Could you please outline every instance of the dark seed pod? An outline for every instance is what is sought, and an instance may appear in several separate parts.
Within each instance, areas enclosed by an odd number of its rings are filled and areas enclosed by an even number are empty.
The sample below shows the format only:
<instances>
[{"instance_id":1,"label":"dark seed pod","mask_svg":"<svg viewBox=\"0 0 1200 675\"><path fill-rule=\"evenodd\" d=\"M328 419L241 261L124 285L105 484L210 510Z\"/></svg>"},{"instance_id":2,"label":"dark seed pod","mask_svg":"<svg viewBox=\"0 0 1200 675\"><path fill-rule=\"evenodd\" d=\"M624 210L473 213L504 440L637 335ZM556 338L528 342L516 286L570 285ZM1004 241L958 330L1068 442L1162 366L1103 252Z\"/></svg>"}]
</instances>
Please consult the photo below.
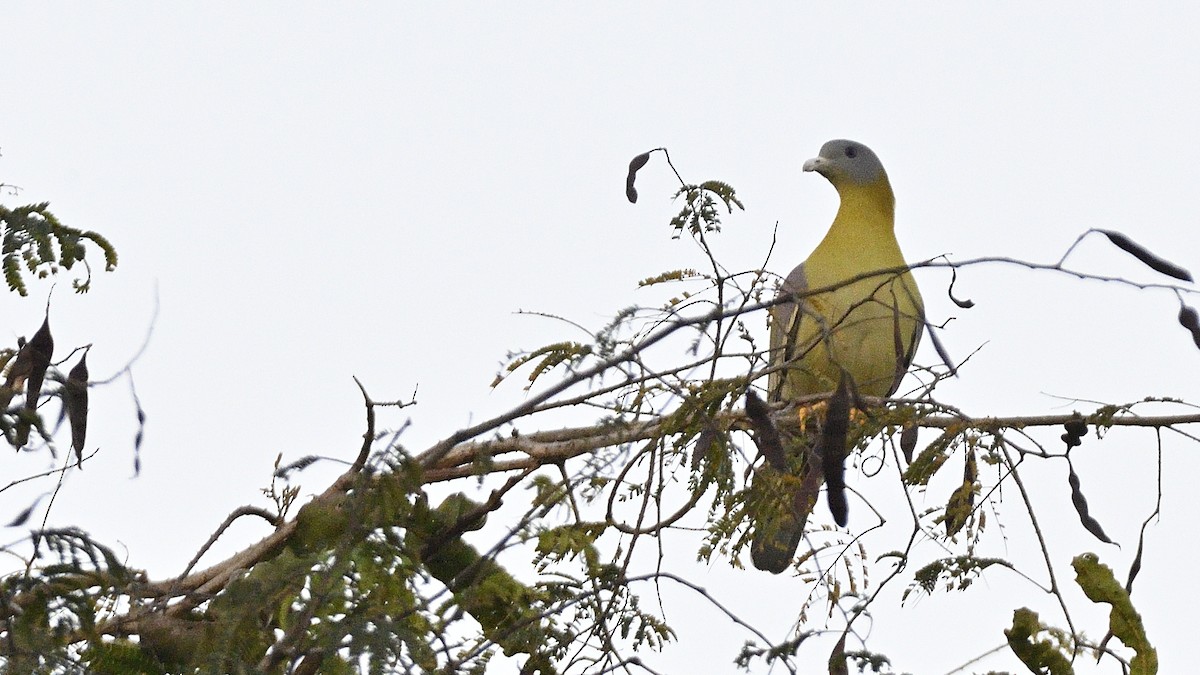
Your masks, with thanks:
<instances>
[{"instance_id":1,"label":"dark seed pod","mask_svg":"<svg viewBox=\"0 0 1200 675\"><path fill-rule=\"evenodd\" d=\"M769 408L753 390L747 390L745 409L754 431L754 441L768 463L777 470L786 471L787 462L784 452L780 435L771 417Z\"/></svg>"},{"instance_id":2,"label":"dark seed pod","mask_svg":"<svg viewBox=\"0 0 1200 675\"><path fill-rule=\"evenodd\" d=\"M1185 269L1155 255L1140 245L1134 242L1124 235L1115 231L1099 230L1101 233L1105 234L1114 245L1132 255L1152 269L1170 277L1189 282L1193 281L1192 275Z\"/></svg>"},{"instance_id":3,"label":"dark seed pod","mask_svg":"<svg viewBox=\"0 0 1200 675\"><path fill-rule=\"evenodd\" d=\"M15 447L23 447L27 442L31 427L30 418L36 414L37 405L45 375L53 357L54 341L48 325L48 315L39 329L34 335L21 349L10 371L8 386L11 392L15 380L22 378L25 380L25 409L27 413L18 420L15 430Z\"/></svg>"},{"instance_id":4,"label":"dark seed pod","mask_svg":"<svg viewBox=\"0 0 1200 675\"><path fill-rule=\"evenodd\" d=\"M1125 587L1127 593L1131 593L1133 584L1142 567L1142 560L1144 544L1144 527L1142 533L1139 537L1139 541L1136 554L1131 564Z\"/></svg>"},{"instance_id":5,"label":"dark seed pod","mask_svg":"<svg viewBox=\"0 0 1200 675\"><path fill-rule=\"evenodd\" d=\"M629 165L626 181L626 195L628 200L632 203L637 203L638 195L635 185L635 179L637 171L645 165L648 161L650 153L648 152L637 155L633 158Z\"/></svg>"},{"instance_id":6,"label":"dark seed pod","mask_svg":"<svg viewBox=\"0 0 1200 675\"><path fill-rule=\"evenodd\" d=\"M31 355L32 363L26 387L26 408L31 410L36 408L45 374L52 359L54 347L54 341L48 323L48 316L39 329L21 351L29 350Z\"/></svg>"},{"instance_id":7,"label":"dark seed pod","mask_svg":"<svg viewBox=\"0 0 1200 675\"><path fill-rule=\"evenodd\" d=\"M27 522L42 499L46 495L43 495L36 498L28 507L23 510L9 522L4 527L19 527L23 525Z\"/></svg>"},{"instance_id":8,"label":"dark seed pod","mask_svg":"<svg viewBox=\"0 0 1200 675\"><path fill-rule=\"evenodd\" d=\"M926 322L926 333L929 337L939 357L947 368L950 374L956 376L957 374L957 368L946 349L937 336L936 331Z\"/></svg>"},{"instance_id":9,"label":"dark seed pod","mask_svg":"<svg viewBox=\"0 0 1200 675\"><path fill-rule=\"evenodd\" d=\"M78 465L81 469L83 449L85 444L88 412L88 372L85 352L79 363L72 368L64 385L63 398L72 435L72 446L76 454Z\"/></svg>"},{"instance_id":10,"label":"dark seed pod","mask_svg":"<svg viewBox=\"0 0 1200 675\"><path fill-rule=\"evenodd\" d=\"M1200 349L1200 316L1194 308L1186 305L1182 305L1178 317L1179 323L1191 333L1195 345Z\"/></svg>"},{"instance_id":11,"label":"dark seed pod","mask_svg":"<svg viewBox=\"0 0 1200 675\"><path fill-rule=\"evenodd\" d=\"M1064 425L1065 433L1060 437L1064 442L1069 450L1082 444L1081 439L1088 434L1088 426L1080 414L1076 412L1071 420L1067 421Z\"/></svg>"},{"instance_id":12,"label":"dark seed pod","mask_svg":"<svg viewBox=\"0 0 1200 675\"><path fill-rule=\"evenodd\" d=\"M915 425L906 428L901 432L900 441L900 448L907 464L911 464L916 445L918 441L919 427Z\"/></svg>"},{"instance_id":13,"label":"dark seed pod","mask_svg":"<svg viewBox=\"0 0 1200 675\"><path fill-rule=\"evenodd\" d=\"M849 668L845 651L846 633L844 632L828 658L828 671L829 675L849 675Z\"/></svg>"},{"instance_id":14,"label":"dark seed pod","mask_svg":"<svg viewBox=\"0 0 1200 675\"><path fill-rule=\"evenodd\" d=\"M837 524L841 527L845 527L848 523L848 503L845 490L844 482L842 485L835 487L831 485L827 485L827 504Z\"/></svg>"},{"instance_id":15,"label":"dark seed pod","mask_svg":"<svg viewBox=\"0 0 1200 675\"><path fill-rule=\"evenodd\" d=\"M1071 499L1083 525L1087 531L1104 543L1114 543L1105 533L1100 524L1090 515L1087 501L1081 490L1080 481L1070 464L1068 479L1071 489Z\"/></svg>"},{"instance_id":16,"label":"dark seed pod","mask_svg":"<svg viewBox=\"0 0 1200 675\"><path fill-rule=\"evenodd\" d=\"M837 389L829 400L825 423L820 440L822 465L827 491L827 502L837 524L843 527L848 524L848 502L845 494L844 463L846 452L846 442L849 424L850 399L848 378L844 373Z\"/></svg>"},{"instance_id":17,"label":"dark seed pod","mask_svg":"<svg viewBox=\"0 0 1200 675\"><path fill-rule=\"evenodd\" d=\"M1075 418L1065 423L1064 427L1067 432L1076 438L1080 438L1088 434L1088 425L1081 417L1077 416Z\"/></svg>"},{"instance_id":18,"label":"dark seed pod","mask_svg":"<svg viewBox=\"0 0 1200 675\"><path fill-rule=\"evenodd\" d=\"M948 297L959 307L965 309L973 308L975 304L971 299L959 299L954 294L954 286L957 276L955 268L951 266L952 278L949 287L947 290Z\"/></svg>"}]
</instances>

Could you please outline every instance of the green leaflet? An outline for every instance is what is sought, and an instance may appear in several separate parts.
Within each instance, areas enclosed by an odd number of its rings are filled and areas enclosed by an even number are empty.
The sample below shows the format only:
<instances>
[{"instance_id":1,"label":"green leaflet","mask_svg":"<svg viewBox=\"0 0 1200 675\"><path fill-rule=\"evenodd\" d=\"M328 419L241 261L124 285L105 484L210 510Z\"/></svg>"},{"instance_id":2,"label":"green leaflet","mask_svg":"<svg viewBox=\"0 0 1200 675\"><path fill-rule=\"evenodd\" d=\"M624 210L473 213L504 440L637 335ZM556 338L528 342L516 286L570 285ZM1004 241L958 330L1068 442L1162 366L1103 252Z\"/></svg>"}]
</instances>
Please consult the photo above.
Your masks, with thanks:
<instances>
[{"instance_id":1,"label":"green leaflet","mask_svg":"<svg viewBox=\"0 0 1200 675\"><path fill-rule=\"evenodd\" d=\"M1014 611L1012 627L1004 631L1010 647L1015 655L1034 673L1045 673L1049 675L1073 675L1074 671L1062 650L1062 646L1049 639L1034 641L1039 633L1052 630L1041 624L1037 613L1027 608L1020 608Z\"/></svg>"},{"instance_id":2,"label":"green leaflet","mask_svg":"<svg viewBox=\"0 0 1200 675\"><path fill-rule=\"evenodd\" d=\"M95 232L80 230L63 225L48 209L47 202L10 209L0 205L0 226L4 227L1 251L4 277L9 289L23 296L28 294L23 270L40 278L56 274L62 269L71 270L76 262L85 261L86 248L83 242L88 241L99 248L104 258L106 271L112 271L117 266L117 253L111 244L101 235ZM90 289L91 271L87 265L85 278L72 280L76 292L85 292Z\"/></svg>"},{"instance_id":3,"label":"green leaflet","mask_svg":"<svg viewBox=\"0 0 1200 675\"><path fill-rule=\"evenodd\" d=\"M1130 662L1130 675L1152 675L1158 672L1157 653L1148 640L1141 617L1134 608L1128 593L1116 580L1111 569L1106 565L1100 563L1097 554L1085 553L1073 558L1072 565L1076 572L1076 582L1091 601L1098 603L1106 603L1112 606L1109 629L1120 641L1137 652Z\"/></svg>"}]
</instances>

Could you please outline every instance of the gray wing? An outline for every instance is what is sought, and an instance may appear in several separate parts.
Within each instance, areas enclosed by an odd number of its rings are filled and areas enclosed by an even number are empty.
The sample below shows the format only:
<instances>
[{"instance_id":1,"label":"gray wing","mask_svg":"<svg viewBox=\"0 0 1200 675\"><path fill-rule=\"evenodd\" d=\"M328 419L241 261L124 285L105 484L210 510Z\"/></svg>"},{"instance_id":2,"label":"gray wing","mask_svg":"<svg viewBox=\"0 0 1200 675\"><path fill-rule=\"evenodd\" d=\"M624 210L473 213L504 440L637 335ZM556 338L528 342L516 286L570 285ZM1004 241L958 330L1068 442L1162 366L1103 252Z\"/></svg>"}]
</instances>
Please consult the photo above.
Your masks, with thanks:
<instances>
[{"instance_id":1,"label":"gray wing","mask_svg":"<svg viewBox=\"0 0 1200 675\"><path fill-rule=\"evenodd\" d=\"M804 457L806 461L797 463L790 469L774 467L768 462L756 467L750 490L764 500L762 494L778 493L783 502L765 508L763 512L775 514L764 517L762 512L756 517L751 548L752 563L758 569L778 574L787 569L803 536L807 519L817 500L823 480L817 463L811 455L808 439L800 434L781 431L785 453L789 458ZM798 323L803 315L795 301L788 300L771 308L770 361L773 366L784 363L795 357ZM779 299L808 290L803 265L798 265L784 280L775 298ZM768 375L768 396L771 401L781 401L785 370L775 370Z\"/></svg>"},{"instance_id":2,"label":"gray wing","mask_svg":"<svg viewBox=\"0 0 1200 675\"><path fill-rule=\"evenodd\" d=\"M798 310L797 302L789 300L773 307L771 311L772 321L770 333L770 356L772 364L784 363L795 357L795 341L798 334L798 323L804 314ZM780 298L806 291L808 287L803 263L795 267L782 283L776 298ZM782 400L782 388L786 370L776 370L769 374L768 383L768 400L777 401Z\"/></svg>"},{"instance_id":3,"label":"gray wing","mask_svg":"<svg viewBox=\"0 0 1200 675\"><path fill-rule=\"evenodd\" d=\"M894 327L897 359L893 382L888 390L887 397L894 394L910 367L926 326L923 303L921 298L913 293L909 285L901 282L901 292L905 293L917 308L915 317L911 317L914 321L911 338L907 351L903 347L903 342L901 338L900 315L897 309Z\"/></svg>"}]
</instances>

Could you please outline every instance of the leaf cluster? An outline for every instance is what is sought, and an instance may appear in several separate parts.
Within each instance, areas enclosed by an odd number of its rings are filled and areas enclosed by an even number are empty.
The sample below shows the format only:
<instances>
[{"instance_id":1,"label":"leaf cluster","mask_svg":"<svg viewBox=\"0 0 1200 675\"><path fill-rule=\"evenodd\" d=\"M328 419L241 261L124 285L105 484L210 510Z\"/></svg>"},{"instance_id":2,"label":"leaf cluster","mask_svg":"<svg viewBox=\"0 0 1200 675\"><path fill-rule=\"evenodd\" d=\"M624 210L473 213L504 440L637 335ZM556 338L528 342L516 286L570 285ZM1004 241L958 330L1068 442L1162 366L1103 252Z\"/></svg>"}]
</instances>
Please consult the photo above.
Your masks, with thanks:
<instances>
[{"instance_id":1,"label":"leaf cluster","mask_svg":"<svg viewBox=\"0 0 1200 675\"><path fill-rule=\"evenodd\" d=\"M24 273L31 274L40 279L56 274L61 270L72 270L77 263L82 263L86 269L84 277L72 280L73 288L80 293L88 291L91 283L91 270L86 258L88 241L98 249L103 257L105 271L113 271L117 264L117 252L108 240L97 232L80 230L63 224L51 213L47 202L10 209L0 204L0 226L3 230L0 246L0 263L9 289L23 296L28 294Z\"/></svg>"}]
</instances>

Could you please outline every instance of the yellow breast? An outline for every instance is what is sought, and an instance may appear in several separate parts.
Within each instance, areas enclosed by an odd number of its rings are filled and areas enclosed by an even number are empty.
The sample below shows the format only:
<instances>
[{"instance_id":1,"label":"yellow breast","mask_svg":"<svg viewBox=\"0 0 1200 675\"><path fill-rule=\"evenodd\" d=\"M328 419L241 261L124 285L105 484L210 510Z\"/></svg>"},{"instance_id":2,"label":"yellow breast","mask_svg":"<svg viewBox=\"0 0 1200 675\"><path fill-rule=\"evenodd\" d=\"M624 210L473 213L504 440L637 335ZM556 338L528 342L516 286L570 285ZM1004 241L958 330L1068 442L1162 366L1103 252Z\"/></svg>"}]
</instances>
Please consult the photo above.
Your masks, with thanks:
<instances>
[{"instance_id":1,"label":"yellow breast","mask_svg":"<svg viewBox=\"0 0 1200 675\"><path fill-rule=\"evenodd\" d=\"M923 306L917 287L908 270L879 275L844 284L857 275L902 267L906 264L894 235L891 190L885 184L879 192L871 195L871 186L861 186L855 190L841 189L842 203L830 231L802 266L803 281L809 290L837 286L832 290L806 298L798 319L792 319L787 311L775 311L771 342L778 359L783 351L790 355L791 366L779 390L772 384L772 393L788 399L835 390L843 370L851 376L861 395L890 396L907 366L923 325Z\"/></svg>"}]
</instances>

